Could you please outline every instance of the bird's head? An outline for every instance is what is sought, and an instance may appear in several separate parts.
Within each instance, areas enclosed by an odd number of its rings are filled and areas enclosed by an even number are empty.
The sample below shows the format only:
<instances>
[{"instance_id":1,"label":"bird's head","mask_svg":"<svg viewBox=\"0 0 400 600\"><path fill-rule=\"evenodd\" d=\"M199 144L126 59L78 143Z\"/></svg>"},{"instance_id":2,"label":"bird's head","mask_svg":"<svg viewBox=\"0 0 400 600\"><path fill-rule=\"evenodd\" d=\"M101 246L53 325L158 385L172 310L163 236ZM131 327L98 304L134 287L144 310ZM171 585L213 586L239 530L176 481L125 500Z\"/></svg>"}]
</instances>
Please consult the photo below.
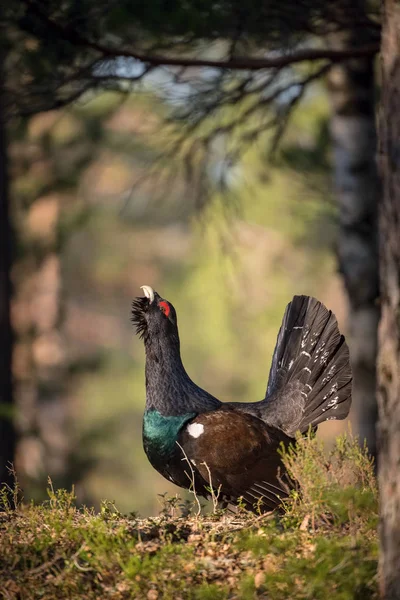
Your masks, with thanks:
<instances>
[{"instance_id":1,"label":"bird's head","mask_svg":"<svg viewBox=\"0 0 400 600\"><path fill-rule=\"evenodd\" d=\"M149 286L142 286L144 297L135 298L132 304L132 321L136 327L136 332L145 342L168 339L179 343L177 324L177 317L175 309L171 303L159 296L160 295Z\"/></svg>"}]
</instances>

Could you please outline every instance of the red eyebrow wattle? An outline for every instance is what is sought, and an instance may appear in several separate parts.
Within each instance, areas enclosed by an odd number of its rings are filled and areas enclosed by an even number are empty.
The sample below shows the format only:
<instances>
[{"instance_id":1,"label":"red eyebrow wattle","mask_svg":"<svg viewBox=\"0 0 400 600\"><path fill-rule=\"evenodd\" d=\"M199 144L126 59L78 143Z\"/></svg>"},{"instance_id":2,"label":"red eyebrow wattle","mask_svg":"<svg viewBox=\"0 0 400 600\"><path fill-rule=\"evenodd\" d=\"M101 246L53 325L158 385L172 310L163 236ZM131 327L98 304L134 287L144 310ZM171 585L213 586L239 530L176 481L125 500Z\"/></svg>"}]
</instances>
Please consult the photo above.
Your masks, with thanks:
<instances>
[{"instance_id":1,"label":"red eyebrow wattle","mask_svg":"<svg viewBox=\"0 0 400 600\"><path fill-rule=\"evenodd\" d=\"M161 301L159 304L160 307L163 307L164 311L164 314L168 317L170 312L170 308L169 304L165 301Z\"/></svg>"}]
</instances>

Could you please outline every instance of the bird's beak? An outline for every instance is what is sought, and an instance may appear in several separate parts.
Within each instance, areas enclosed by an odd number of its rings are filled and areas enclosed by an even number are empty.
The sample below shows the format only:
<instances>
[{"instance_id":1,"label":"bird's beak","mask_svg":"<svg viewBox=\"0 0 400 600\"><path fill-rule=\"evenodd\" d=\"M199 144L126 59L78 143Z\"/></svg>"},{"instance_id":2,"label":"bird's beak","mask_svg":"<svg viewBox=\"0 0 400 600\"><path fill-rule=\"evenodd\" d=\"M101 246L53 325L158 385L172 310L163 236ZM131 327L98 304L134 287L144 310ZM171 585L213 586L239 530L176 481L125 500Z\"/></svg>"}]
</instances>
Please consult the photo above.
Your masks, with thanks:
<instances>
[{"instance_id":1,"label":"bird's beak","mask_svg":"<svg viewBox=\"0 0 400 600\"><path fill-rule=\"evenodd\" d=\"M149 303L151 304L154 300L155 296L155 292L154 291L150 286L144 285L145 286L141 286L141 288L143 291L146 298L149 299Z\"/></svg>"}]
</instances>

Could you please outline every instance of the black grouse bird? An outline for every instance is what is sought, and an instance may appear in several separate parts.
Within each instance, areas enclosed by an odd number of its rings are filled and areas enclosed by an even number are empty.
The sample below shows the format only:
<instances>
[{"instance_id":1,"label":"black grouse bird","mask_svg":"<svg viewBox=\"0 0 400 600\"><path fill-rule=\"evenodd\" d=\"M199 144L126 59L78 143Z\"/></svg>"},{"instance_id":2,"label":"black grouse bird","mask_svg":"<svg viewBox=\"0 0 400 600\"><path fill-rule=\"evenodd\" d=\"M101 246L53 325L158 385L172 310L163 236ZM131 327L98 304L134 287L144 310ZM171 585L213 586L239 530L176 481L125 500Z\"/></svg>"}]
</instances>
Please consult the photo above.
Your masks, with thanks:
<instances>
[{"instance_id":1,"label":"black grouse bird","mask_svg":"<svg viewBox=\"0 0 400 600\"><path fill-rule=\"evenodd\" d=\"M348 348L344 338L339 331L335 316L322 303L309 296L295 296L286 308L273 356L265 398L259 402L241 403L223 403L193 382L186 372L181 359L176 311L170 302L162 298L150 286L143 286L145 297L134 299L132 307L132 318L138 333L144 340L146 356L146 405L143 423L143 442L145 451L153 467L166 478L183 488L194 489L198 495L209 496L210 484L219 494L219 498L227 503L235 503L240 499L249 510L273 510L288 493L289 487L278 450L282 442L286 445L293 441L296 431L304 432L326 420L343 419L348 415L351 403L351 383L352 379Z\"/></svg>"}]
</instances>

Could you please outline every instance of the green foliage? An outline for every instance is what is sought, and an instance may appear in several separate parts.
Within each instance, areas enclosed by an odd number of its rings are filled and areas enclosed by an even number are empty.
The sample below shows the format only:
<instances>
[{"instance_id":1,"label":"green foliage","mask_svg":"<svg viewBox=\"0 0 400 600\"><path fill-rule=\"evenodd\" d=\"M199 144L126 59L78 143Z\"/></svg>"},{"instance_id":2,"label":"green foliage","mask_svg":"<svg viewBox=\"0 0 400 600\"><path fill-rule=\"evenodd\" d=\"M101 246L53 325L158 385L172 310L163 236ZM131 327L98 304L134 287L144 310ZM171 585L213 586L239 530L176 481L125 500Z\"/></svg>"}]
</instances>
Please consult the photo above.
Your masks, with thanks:
<instances>
[{"instance_id":1,"label":"green foliage","mask_svg":"<svg viewBox=\"0 0 400 600\"><path fill-rule=\"evenodd\" d=\"M366 447L361 448L357 438L345 433L337 438L333 447L327 455L322 441L311 434L305 437L297 436L296 445L282 450L283 459L290 475L298 484L298 488L287 504L284 521L290 526L299 525L306 520L311 522L313 527L324 522L344 526L357 521L360 516L364 519L364 527L375 528L378 520L378 491L374 473L374 468Z\"/></svg>"},{"instance_id":2,"label":"green foliage","mask_svg":"<svg viewBox=\"0 0 400 600\"><path fill-rule=\"evenodd\" d=\"M367 494L367 486L375 494L376 484L366 453L357 449L356 441L349 436L342 436L329 456L329 468L324 470L319 444L313 439L299 440L298 455L291 449L284 457L295 474L302 477L302 491L286 505L285 515L256 516L241 510L238 514L206 515L187 514L186 507L180 512L179 500L165 498L165 507L158 517L142 519L134 515L128 517L121 514L112 502L103 502L98 513L86 508L76 508L74 492L55 491L49 481L48 500L42 504L17 504L17 487L12 501L9 493L3 493L0 516L0 577L5 598L28 600L84 597L90 599L110 597L117 599L216 600L265 598L277 600L312 598L316 599L349 600L353 598L377 599L377 563L376 500ZM317 480L310 479L313 471Z\"/></svg>"}]
</instances>

